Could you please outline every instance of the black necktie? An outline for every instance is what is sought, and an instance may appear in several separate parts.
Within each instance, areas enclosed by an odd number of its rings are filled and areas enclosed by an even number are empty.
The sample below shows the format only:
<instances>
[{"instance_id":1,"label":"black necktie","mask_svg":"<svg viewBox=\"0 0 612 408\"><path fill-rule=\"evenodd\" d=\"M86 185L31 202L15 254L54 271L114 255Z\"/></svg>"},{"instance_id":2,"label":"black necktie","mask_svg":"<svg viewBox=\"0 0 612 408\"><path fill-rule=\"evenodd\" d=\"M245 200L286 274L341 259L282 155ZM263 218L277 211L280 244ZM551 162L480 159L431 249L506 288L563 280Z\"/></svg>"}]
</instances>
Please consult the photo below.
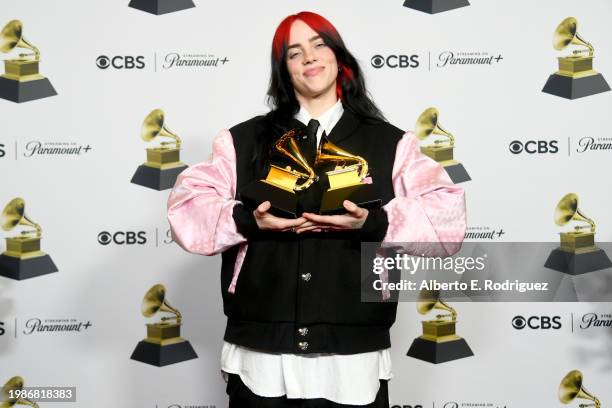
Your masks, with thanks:
<instances>
[{"instance_id":1,"label":"black necktie","mask_svg":"<svg viewBox=\"0 0 612 408\"><path fill-rule=\"evenodd\" d=\"M314 163L317 147L317 140L316 136L319 125L318 121L314 119L311 119L308 124L305 131L306 137L303 154L304 154L310 164Z\"/></svg>"}]
</instances>

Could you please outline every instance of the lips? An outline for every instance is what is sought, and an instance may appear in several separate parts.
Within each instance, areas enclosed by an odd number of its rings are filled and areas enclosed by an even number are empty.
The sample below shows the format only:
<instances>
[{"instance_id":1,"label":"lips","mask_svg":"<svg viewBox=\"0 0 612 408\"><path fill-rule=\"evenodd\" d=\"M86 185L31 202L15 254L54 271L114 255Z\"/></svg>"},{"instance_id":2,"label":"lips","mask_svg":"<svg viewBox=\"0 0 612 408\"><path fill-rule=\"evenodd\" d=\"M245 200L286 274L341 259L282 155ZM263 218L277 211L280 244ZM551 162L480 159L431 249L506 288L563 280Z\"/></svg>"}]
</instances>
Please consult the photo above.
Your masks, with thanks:
<instances>
[{"instance_id":1,"label":"lips","mask_svg":"<svg viewBox=\"0 0 612 408\"><path fill-rule=\"evenodd\" d=\"M303 75L306 77L311 77L315 76L319 73L325 68L321 67L314 67L316 68L311 68L305 71L304 71Z\"/></svg>"}]
</instances>

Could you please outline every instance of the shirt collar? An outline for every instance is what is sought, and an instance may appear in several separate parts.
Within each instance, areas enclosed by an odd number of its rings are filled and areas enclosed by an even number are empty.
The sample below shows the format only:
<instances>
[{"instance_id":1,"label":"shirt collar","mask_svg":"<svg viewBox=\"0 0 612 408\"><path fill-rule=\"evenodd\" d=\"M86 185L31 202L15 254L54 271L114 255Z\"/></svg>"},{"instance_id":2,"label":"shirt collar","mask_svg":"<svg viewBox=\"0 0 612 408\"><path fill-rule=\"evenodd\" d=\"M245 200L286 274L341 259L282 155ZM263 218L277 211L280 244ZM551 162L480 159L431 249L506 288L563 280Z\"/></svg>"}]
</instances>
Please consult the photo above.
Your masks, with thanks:
<instances>
[{"instance_id":1,"label":"shirt collar","mask_svg":"<svg viewBox=\"0 0 612 408\"><path fill-rule=\"evenodd\" d=\"M317 118L313 119L318 119L320 126L317 133L317 138L319 138L324 129L327 135L329 135L331 131L338 122L342 116L344 111L340 98L338 101L331 107ZM302 106L300 106L300 111L296 114L295 118L301 122L305 125L313 118L308 111Z\"/></svg>"}]
</instances>

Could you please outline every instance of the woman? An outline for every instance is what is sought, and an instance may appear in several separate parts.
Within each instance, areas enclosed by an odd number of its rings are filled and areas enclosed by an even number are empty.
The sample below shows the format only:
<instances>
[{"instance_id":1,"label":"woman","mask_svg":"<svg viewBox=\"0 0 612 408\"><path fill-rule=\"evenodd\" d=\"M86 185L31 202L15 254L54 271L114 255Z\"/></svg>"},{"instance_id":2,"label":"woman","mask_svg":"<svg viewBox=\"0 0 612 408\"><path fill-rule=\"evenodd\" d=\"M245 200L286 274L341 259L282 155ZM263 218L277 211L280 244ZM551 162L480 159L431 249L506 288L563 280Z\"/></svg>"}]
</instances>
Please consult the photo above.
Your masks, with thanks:
<instances>
[{"instance_id":1,"label":"woman","mask_svg":"<svg viewBox=\"0 0 612 408\"><path fill-rule=\"evenodd\" d=\"M213 143L213 152L209 160L186 169L179 177L168 201L168 216L175 241L187 251L207 255L222 254L221 282L224 312L228 317L221 358L221 371L228 374L229 407L337 407L344 406L389 407L387 382L391 377L389 329L395 320L397 302L360 302L360 242L443 242L443 256L457 252L465 230L464 190L453 184L439 164L420 153L415 135L388 124L367 94L360 68L332 24L316 13L302 12L284 19L275 32L272 47L272 73L268 94L272 109L266 116L258 116L219 133ZM307 154L324 136L343 149L366 159L370 169L367 181L373 184L384 206L369 210L345 200L345 215L322 216L306 210L296 219L279 218L269 213L270 203L265 201L254 210L246 208L239 200L241 190L251 182L265 177L270 147L288 129L301 128L310 136L299 144ZM299 197L303 208L311 208L324 189L322 177Z\"/></svg>"}]
</instances>

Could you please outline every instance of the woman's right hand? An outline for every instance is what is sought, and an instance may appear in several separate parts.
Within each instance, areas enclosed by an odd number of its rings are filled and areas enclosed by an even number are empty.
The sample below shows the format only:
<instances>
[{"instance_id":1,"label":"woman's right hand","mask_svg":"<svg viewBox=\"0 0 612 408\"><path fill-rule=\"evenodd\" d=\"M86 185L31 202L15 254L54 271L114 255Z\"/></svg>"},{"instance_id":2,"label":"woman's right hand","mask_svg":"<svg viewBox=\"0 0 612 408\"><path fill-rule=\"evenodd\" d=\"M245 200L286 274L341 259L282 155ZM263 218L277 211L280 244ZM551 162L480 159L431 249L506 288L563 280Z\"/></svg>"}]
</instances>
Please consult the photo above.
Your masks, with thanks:
<instances>
[{"instance_id":1,"label":"woman's right hand","mask_svg":"<svg viewBox=\"0 0 612 408\"><path fill-rule=\"evenodd\" d=\"M295 232L295 229L307 221L303 216L295 219L288 219L275 216L267 212L271 206L270 201L265 201L258 206L253 212L257 224L260 230L279 231L288 231Z\"/></svg>"}]
</instances>

